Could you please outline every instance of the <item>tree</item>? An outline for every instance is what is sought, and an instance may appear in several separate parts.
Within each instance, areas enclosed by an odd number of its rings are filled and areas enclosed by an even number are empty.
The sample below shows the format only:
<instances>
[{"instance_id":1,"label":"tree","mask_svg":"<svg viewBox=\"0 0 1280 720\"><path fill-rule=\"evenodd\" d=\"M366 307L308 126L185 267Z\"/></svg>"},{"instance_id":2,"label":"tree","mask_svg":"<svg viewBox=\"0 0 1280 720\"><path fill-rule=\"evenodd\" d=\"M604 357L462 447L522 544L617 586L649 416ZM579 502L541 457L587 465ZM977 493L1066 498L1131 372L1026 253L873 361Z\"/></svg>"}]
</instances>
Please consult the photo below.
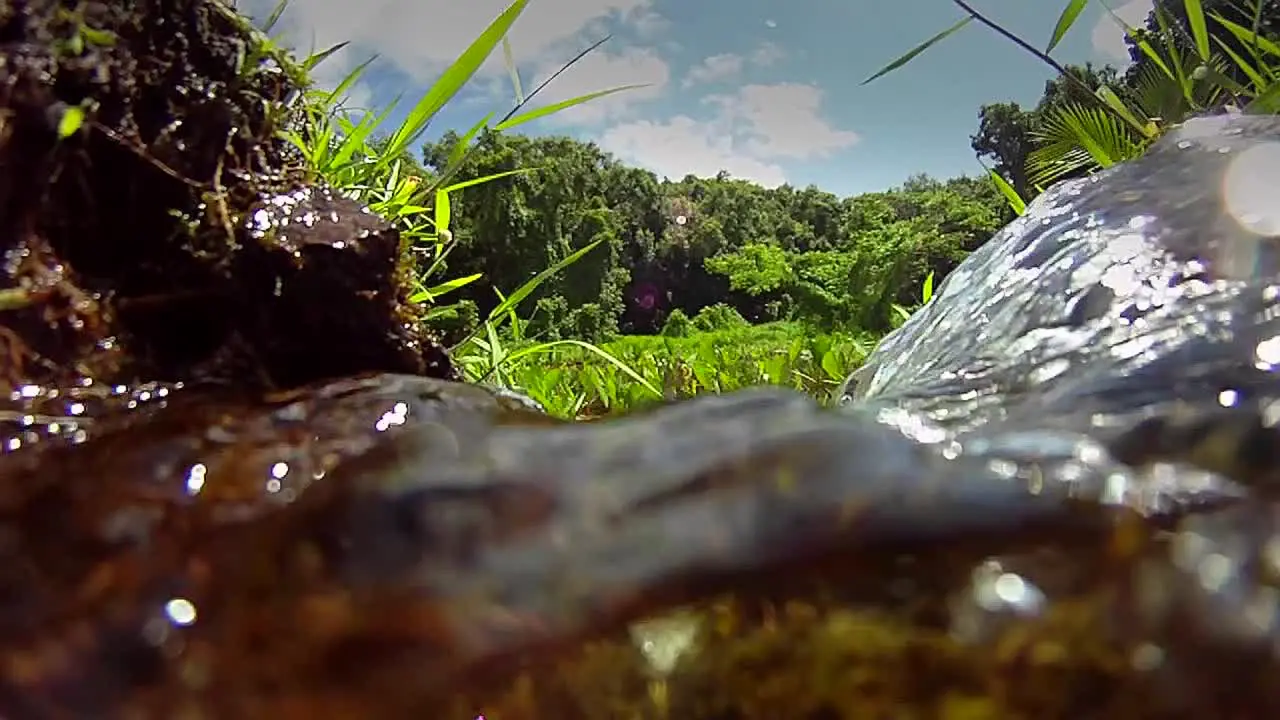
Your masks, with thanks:
<instances>
[{"instance_id":1,"label":"tree","mask_svg":"<svg viewBox=\"0 0 1280 720\"><path fill-rule=\"evenodd\" d=\"M983 105L979 112L979 131L971 137L971 146L980 158L990 161L994 170L1007 180L1024 199L1034 197L1038 192L1028 171L1028 159L1037 146L1036 132L1042 128L1045 117L1056 110L1073 103L1097 103L1092 93L1104 84L1117 85L1119 74L1117 69L1108 65L1099 68L1088 62L1085 66L1069 65L1065 67L1074 80L1060 75L1046 81L1041 97L1033 109L1025 110L1017 103L1011 102Z\"/></svg>"},{"instance_id":2,"label":"tree","mask_svg":"<svg viewBox=\"0 0 1280 720\"><path fill-rule=\"evenodd\" d=\"M1034 114L1023 109L1018 103L1009 102L983 105L979 112L979 131L971 137L971 146L979 158L990 161L994 170L1006 179L1023 198L1031 197L1032 189L1028 181L1026 169L1027 157L1034 147L1030 134L1034 124Z\"/></svg>"},{"instance_id":3,"label":"tree","mask_svg":"<svg viewBox=\"0 0 1280 720\"><path fill-rule=\"evenodd\" d=\"M458 291L482 319L498 304L494 287L508 294L537 272L596 242L589 253L542 284L518 309L529 332L543 338L572 337L601 339L615 332L654 334L668 317L743 317L755 321L789 319L825 327L845 326L884 329L890 302L915 302L923 278L932 271L941 278L1009 218L1005 202L987 179L912 177L900 188L843 199L815 187L770 189L726 175L661 182L648 170L625 166L593 144L564 137L529 137L485 132L478 137L454 182L520 169L527 171L461 190L452 197L452 227L457 246L448 260L450 275L481 273L485 278ZM439 171L460 138L450 134L423 148L424 166Z\"/></svg>"}]
</instances>

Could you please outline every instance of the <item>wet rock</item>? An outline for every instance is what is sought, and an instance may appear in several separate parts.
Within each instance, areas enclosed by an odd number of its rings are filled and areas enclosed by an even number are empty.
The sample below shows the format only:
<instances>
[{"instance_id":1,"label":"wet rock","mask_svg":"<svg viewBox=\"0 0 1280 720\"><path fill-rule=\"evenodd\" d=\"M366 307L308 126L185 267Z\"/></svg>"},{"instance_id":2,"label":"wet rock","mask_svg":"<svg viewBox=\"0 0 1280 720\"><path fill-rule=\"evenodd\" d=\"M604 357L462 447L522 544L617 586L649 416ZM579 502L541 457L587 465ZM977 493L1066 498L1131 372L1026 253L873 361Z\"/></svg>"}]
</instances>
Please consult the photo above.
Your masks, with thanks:
<instances>
[{"instance_id":1,"label":"wet rock","mask_svg":"<svg viewBox=\"0 0 1280 720\"><path fill-rule=\"evenodd\" d=\"M249 243L235 258L234 275L244 282L244 302L236 326L279 386L292 387L320 377L340 377L376 369L452 378L453 370L442 350L423 341L415 317L404 302L403 251L398 231L361 205L322 186L308 186L265 198L250 208L244 221Z\"/></svg>"},{"instance_id":2,"label":"wet rock","mask_svg":"<svg viewBox=\"0 0 1280 720\"><path fill-rule=\"evenodd\" d=\"M1280 119L1224 116L1186 124L1140 161L1054 188L946 280L934 302L878 348L838 411L791 392L763 389L674 403L644 414L585 423L562 423L503 393L415 374L413 337L393 296L395 234L347 202L247 159L274 152L262 120L228 98L235 26L215 3L154 1L136 6L84 3L85 15L125 40L60 67L47 39L59 37L54 3L28 2L1 19L7 32L44 41L5 51L15 138L0 144L0 164L35 174L28 185L0 172L0 240L42 263L8 276L74 311L28 301L4 321L34 361L3 368L15 381L0 418L0 715L11 718L659 718L760 720L883 717L1173 718L1266 717L1279 707L1277 688L1274 468L1277 266L1273 182ZM77 188L41 165L51 149L46 111L88 87L104 99L103 128L67 145L121 174L114 182L82 165L79 179L112 203L75 214ZM133 193L150 191L200 229L181 243ZM164 139L145 109L184 119L186 152ZM218 146L198 129L249 128ZM260 101L275 85L238 84ZM102 355L117 330L127 353ZM186 344L164 333L203 328ZM103 244L78 246L70 227ZM48 67L82 83L48 81ZM55 189L47 205L30 188ZM292 389L277 386L348 373ZM211 186L228 159L227 182Z\"/></svg>"}]
</instances>

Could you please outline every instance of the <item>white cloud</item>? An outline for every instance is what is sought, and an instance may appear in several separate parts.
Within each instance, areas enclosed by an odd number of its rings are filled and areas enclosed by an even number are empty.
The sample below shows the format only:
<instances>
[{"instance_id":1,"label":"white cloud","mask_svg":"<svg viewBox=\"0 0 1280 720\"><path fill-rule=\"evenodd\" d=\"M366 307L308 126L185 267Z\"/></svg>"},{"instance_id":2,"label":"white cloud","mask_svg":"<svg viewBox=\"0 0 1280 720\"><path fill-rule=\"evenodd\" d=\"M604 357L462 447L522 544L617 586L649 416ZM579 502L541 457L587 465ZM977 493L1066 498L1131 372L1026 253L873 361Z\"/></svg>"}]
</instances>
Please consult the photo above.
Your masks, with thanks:
<instances>
[{"instance_id":1,"label":"white cloud","mask_svg":"<svg viewBox=\"0 0 1280 720\"><path fill-rule=\"evenodd\" d=\"M735 53L726 53L708 56L690 69L682 83L682 87L688 88L698 84L714 83L731 79L741 74L746 68L748 64L759 67L771 66L783 58L785 54L781 47L771 42L763 42L747 56Z\"/></svg>"},{"instance_id":2,"label":"white cloud","mask_svg":"<svg viewBox=\"0 0 1280 720\"><path fill-rule=\"evenodd\" d=\"M435 80L443 67L454 60L509 4L511 0L364 0L355 6L344 0L291 0L277 27L286 44L303 51L313 47L319 50L349 40L350 47L325 61L326 79L343 77L351 69L374 54L408 76L413 83L425 87ZM665 21L652 11L651 0L540 0L526 9L508 34L516 64L545 62L549 56L566 61L589 42L588 35L602 36L607 23L622 24L639 36L652 36L661 30ZM241 0L240 9L260 18L269 13L277 0ZM505 73L499 52L495 52L481 72L491 75Z\"/></svg>"},{"instance_id":3,"label":"white cloud","mask_svg":"<svg viewBox=\"0 0 1280 720\"><path fill-rule=\"evenodd\" d=\"M777 44L772 42L764 42L754 51L751 57L751 62L756 65L763 67L771 66L785 57L785 53L781 47Z\"/></svg>"},{"instance_id":4,"label":"white cloud","mask_svg":"<svg viewBox=\"0 0 1280 720\"><path fill-rule=\"evenodd\" d=\"M773 85L747 85L736 94L712 96L706 100L720 107L721 116L740 128L751 152L760 156L799 159L823 157L834 151L848 147L857 142L858 136L852 132L834 128L819 115L823 91L814 85L785 83Z\"/></svg>"},{"instance_id":5,"label":"white cloud","mask_svg":"<svg viewBox=\"0 0 1280 720\"><path fill-rule=\"evenodd\" d=\"M553 80L535 99L534 105L547 105L594 92L629 85L645 85L598 98L551 115L547 119L556 124L592 125L629 114L636 105L660 96L670 81L670 69L667 63L652 49L626 48L617 53L605 51L606 45L587 55ZM562 66L564 62L544 64L534 75L533 82L526 84L526 92L530 92Z\"/></svg>"},{"instance_id":6,"label":"white cloud","mask_svg":"<svg viewBox=\"0 0 1280 720\"><path fill-rule=\"evenodd\" d=\"M702 62L690 69L682 84L686 88L699 83L708 83L733 77L742 72L747 60L741 55L730 53L707 56Z\"/></svg>"},{"instance_id":7,"label":"white cloud","mask_svg":"<svg viewBox=\"0 0 1280 720\"><path fill-rule=\"evenodd\" d=\"M748 85L734 94L710 96L705 102L716 111L710 120L697 120L687 115L679 115L665 122L644 120L621 123L606 130L598 139L601 147L627 161L647 167L661 175L677 179L688 174L710 177L723 170L735 177L754 181L773 188L788 180L780 161L822 158L856 143L859 137L853 132L834 128L820 116L822 93L817 87L797 84Z\"/></svg>"},{"instance_id":8,"label":"white cloud","mask_svg":"<svg viewBox=\"0 0 1280 720\"><path fill-rule=\"evenodd\" d=\"M1093 48L1104 56L1115 60L1128 61L1129 56L1125 41L1125 31L1123 26L1104 10L1103 14L1094 27L1091 36ZM1116 16L1129 26L1142 27L1153 7L1153 0L1129 0L1115 9Z\"/></svg>"},{"instance_id":9,"label":"white cloud","mask_svg":"<svg viewBox=\"0 0 1280 720\"><path fill-rule=\"evenodd\" d=\"M723 170L735 177L754 181L767 187L775 187L786 182L785 173L780 166L741 152L732 138L718 131L715 123L701 122L680 114L667 122L638 121L617 125L607 130L599 141L601 147L625 160L644 166L662 176L679 179L689 174L710 178Z\"/></svg>"}]
</instances>

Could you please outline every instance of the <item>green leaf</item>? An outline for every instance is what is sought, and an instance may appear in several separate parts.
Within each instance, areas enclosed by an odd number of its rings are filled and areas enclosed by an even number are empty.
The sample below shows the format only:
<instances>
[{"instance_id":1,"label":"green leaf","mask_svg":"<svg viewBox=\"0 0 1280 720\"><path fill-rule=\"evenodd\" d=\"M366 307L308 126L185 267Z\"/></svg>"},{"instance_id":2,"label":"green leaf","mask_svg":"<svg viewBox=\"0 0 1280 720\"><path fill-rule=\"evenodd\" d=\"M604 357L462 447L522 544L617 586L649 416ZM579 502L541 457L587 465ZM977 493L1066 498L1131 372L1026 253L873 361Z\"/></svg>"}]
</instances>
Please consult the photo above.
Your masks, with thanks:
<instances>
[{"instance_id":1,"label":"green leaf","mask_svg":"<svg viewBox=\"0 0 1280 720\"><path fill-rule=\"evenodd\" d=\"M545 281L560 270L576 262L590 251L603 242L604 238L592 242L567 256L539 273L522 285L490 312L489 319L493 319L510 311Z\"/></svg>"},{"instance_id":2,"label":"green leaf","mask_svg":"<svg viewBox=\"0 0 1280 720\"><path fill-rule=\"evenodd\" d=\"M1058 20L1049 43L1046 48L1045 53L1051 53L1074 24L1078 17L1088 4L1088 0L1071 0L1063 10Z\"/></svg>"},{"instance_id":3,"label":"green leaf","mask_svg":"<svg viewBox=\"0 0 1280 720\"><path fill-rule=\"evenodd\" d=\"M512 83L513 89L517 103L523 103L524 99L524 95L518 69L515 63L510 42L508 37L504 36L502 39L503 61Z\"/></svg>"},{"instance_id":4,"label":"green leaf","mask_svg":"<svg viewBox=\"0 0 1280 720\"><path fill-rule=\"evenodd\" d=\"M313 70L322 62L330 57L337 52L349 45L349 41L344 41L333 46L325 50L309 55L301 64L303 69L309 72Z\"/></svg>"},{"instance_id":5,"label":"green leaf","mask_svg":"<svg viewBox=\"0 0 1280 720\"><path fill-rule=\"evenodd\" d=\"M932 297L934 292L935 271L930 271L926 277L924 283L922 290L922 303L928 303Z\"/></svg>"},{"instance_id":6,"label":"green leaf","mask_svg":"<svg viewBox=\"0 0 1280 720\"><path fill-rule=\"evenodd\" d=\"M1184 5L1191 33L1194 40L1197 52L1201 60L1208 61L1210 57L1210 44L1201 0L1184 0Z\"/></svg>"},{"instance_id":7,"label":"green leaf","mask_svg":"<svg viewBox=\"0 0 1280 720\"><path fill-rule=\"evenodd\" d=\"M497 17L485 30L444 72L411 110L403 123L390 138L386 152L389 157L397 157L411 143L421 136L430 121L460 90L475 74L526 7L529 0L516 0ZM390 160L380 158L379 165Z\"/></svg>"},{"instance_id":8,"label":"green leaf","mask_svg":"<svg viewBox=\"0 0 1280 720\"><path fill-rule=\"evenodd\" d=\"M600 357L649 391L655 397L660 399L664 396L661 391L626 364L613 355L598 346L579 340L568 339L544 343L521 349L513 352L508 356L507 361L512 362L534 354L547 352L555 348L565 346L573 346L581 348Z\"/></svg>"},{"instance_id":9,"label":"green leaf","mask_svg":"<svg viewBox=\"0 0 1280 720\"><path fill-rule=\"evenodd\" d=\"M929 48L958 31L975 19L970 15L954 25L930 38L905 54L887 65L859 84L865 85L901 67Z\"/></svg>"},{"instance_id":10,"label":"green leaf","mask_svg":"<svg viewBox=\"0 0 1280 720\"><path fill-rule=\"evenodd\" d=\"M443 190L435 192L434 223L437 234L448 230L450 226L451 214L451 206L448 191Z\"/></svg>"},{"instance_id":11,"label":"green leaf","mask_svg":"<svg viewBox=\"0 0 1280 720\"><path fill-rule=\"evenodd\" d=\"M62 112L57 125L57 134L59 139L65 139L77 133L83 125L85 120L85 110L79 106L69 106Z\"/></svg>"},{"instance_id":12,"label":"green leaf","mask_svg":"<svg viewBox=\"0 0 1280 720\"><path fill-rule=\"evenodd\" d=\"M1202 79L1208 80L1218 88L1225 89L1232 94L1249 97L1256 94L1248 88L1243 86L1236 81L1224 75L1218 70L1207 64L1200 66L1197 70Z\"/></svg>"},{"instance_id":13,"label":"green leaf","mask_svg":"<svg viewBox=\"0 0 1280 720\"><path fill-rule=\"evenodd\" d=\"M342 80L331 92L327 93L325 106L327 107L337 100L344 96L350 88L364 73L367 69L377 58L376 54L357 66L349 73Z\"/></svg>"},{"instance_id":14,"label":"green leaf","mask_svg":"<svg viewBox=\"0 0 1280 720\"><path fill-rule=\"evenodd\" d=\"M459 172L467 156L471 143L481 130L486 127L494 114L491 110L465 133L451 150L444 169L426 191L433 192L443 187L455 175Z\"/></svg>"},{"instance_id":15,"label":"green leaf","mask_svg":"<svg viewBox=\"0 0 1280 720\"><path fill-rule=\"evenodd\" d=\"M1272 85L1272 81L1264 76L1247 61L1237 53L1221 38L1214 36L1213 41L1218 44L1220 50L1224 51L1235 64L1237 68L1247 75L1257 92L1264 92ZM1252 93L1240 93L1244 94L1254 94Z\"/></svg>"},{"instance_id":16,"label":"green leaf","mask_svg":"<svg viewBox=\"0 0 1280 720\"><path fill-rule=\"evenodd\" d=\"M1260 50L1273 56L1280 57L1280 45L1256 33L1252 29L1241 26L1217 14L1210 15L1245 45L1250 47L1255 46Z\"/></svg>"},{"instance_id":17,"label":"green leaf","mask_svg":"<svg viewBox=\"0 0 1280 720\"><path fill-rule=\"evenodd\" d=\"M904 323L910 318L910 311L904 307L896 303L891 305L891 310L898 325Z\"/></svg>"},{"instance_id":18,"label":"green leaf","mask_svg":"<svg viewBox=\"0 0 1280 720\"><path fill-rule=\"evenodd\" d=\"M261 29L262 33L270 33L283 14L287 6L289 0L279 0L262 24Z\"/></svg>"},{"instance_id":19,"label":"green leaf","mask_svg":"<svg viewBox=\"0 0 1280 720\"><path fill-rule=\"evenodd\" d=\"M1157 35L1163 42L1166 53L1164 58L1167 62L1166 70L1172 70L1172 77L1177 83L1183 97L1191 110L1197 110L1201 107L1195 96L1193 74L1188 72L1188 63L1177 40L1180 35L1173 27L1168 13L1163 6L1156 4L1153 11L1159 28Z\"/></svg>"},{"instance_id":20,"label":"green leaf","mask_svg":"<svg viewBox=\"0 0 1280 720\"><path fill-rule=\"evenodd\" d=\"M495 126L494 130L500 132L586 102L622 91L645 87L649 84L633 84L594 92L535 109L508 119Z\"/></svg>"},{"instance_id":21,"label":"green leaf","mask_svg":"<svg viewBox=\"0 0 1280 720\"><path fill-rule=\"evenodd\" d=\"M837 380L842 380L847 370L843 365L837 353L831 350L827 350L821 357L820 365L830 378Z\"/></svg>"},{"instance_id":22,"label":"green leaf","mask_svg":"<svg viewBox=\"0 0 1280 720\"><path fill-rule=\"evenodd\" d=\"M1025 202L1017 192L1015 188L1002 176L993 169L989 168L986 170L993 182L1017 215L1022 215L1025 211L1026 206Z\"/></svg>"},{"instance_id":23,"label":"green leaf","mask_svg":"<svg viewBox=\"0 0 1280 720\"><path fill-rule=\"evenodd\" d=\"M1070 103L1049 109L1044 113L1039 126L1031 135L1040 146L1028 156L1029 180L1034 183L1047 185L1065 176L1091 172L1140 155L1145 148L1143 141L1136 138L1117 117L1101 108Z\"/></svg>"},{"instance_id":24,"label":"green leaf","mask_svg":"<svg viewBox=\"0 0 1280 720\"><path fill-rule=\"evenodd\" d=\"M385 120L393 105L385 109L377 115L365 114L361 117L360 123L344 134L343 144L334 155L331 164L333 170L347 166L354 160L362 162L363 156L357 160L356 155L359 151L369 150L368 140L372 133ZM374 175L370 168L369 176Z\"/></svg>"},{"instance_id":25,"label":"green leaf","mask_svg":"<svg viewBox=\"0 0 1280 720\"><path fill-rule=\"evenodd\" d=\"M1145 137L1154 138L1155 134L1148 125L1140 120L1118 94L1109 85L1102 85L1095 91L1095 95L1109 108L1118 115L1133 128Z\"/></svg>"},{"instance_id":26,"label":"green leaf","mask_svg":"<svg viewBox=\"0 0 1280 720\"><path fill-rule=\"evenodd\" d=\"M1280 114L1280 81L1272 84L1250 101L1243 110L1250 113L1264 114Z\"/></svg>"},{"instance_id":27,"label":"green leaf","mask_svg":"<svg viewBox=\"0 0 1280 720\"><path fill-rule=\"evenodd\" d=\"M425 289L416 292L409 296L408 301L411 303L430 302L439 297L461 288L483 277L482 272L471 275L455 278Z\"/></svg>"},{"instance_id":28,"label":"green leaf","mask_svg":"<svg viewBox=\"0 0 1280 720\"><path fill-rule=\"evenodd\" d=\"M543 168L538 167L528 167L507 171L501 172L464 181L443 188L436 192L442 192L449 193L509 176L534 172Z\"/></svg>"}]
</instances>

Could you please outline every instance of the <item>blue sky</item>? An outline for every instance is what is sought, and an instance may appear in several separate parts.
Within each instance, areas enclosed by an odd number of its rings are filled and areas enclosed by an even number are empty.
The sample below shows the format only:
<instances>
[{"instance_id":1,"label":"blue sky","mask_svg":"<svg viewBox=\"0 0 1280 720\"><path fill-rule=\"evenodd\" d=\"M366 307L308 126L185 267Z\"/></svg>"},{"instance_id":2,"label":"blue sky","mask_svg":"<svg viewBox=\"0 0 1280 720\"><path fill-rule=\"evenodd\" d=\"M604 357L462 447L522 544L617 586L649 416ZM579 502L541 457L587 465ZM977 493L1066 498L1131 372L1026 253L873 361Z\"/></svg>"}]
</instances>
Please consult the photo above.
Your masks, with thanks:
<instances>
[{"instance_id":1,"label":"blue sky","mask_svg":"<svg viewBox=\"0 0 1280 720\"><path fill-rule=\"evenodd\" d=\"M710 177L720 170L767 186L812 184L841 195L887 189L922 171L941 178L982 172L969 145L981 104L1010 100L1033 105L1052 71L1024 51L974 23L893 73L864 87L861 81L900 54L964 16L949 0L533 0L509 36L526 91L595 40L612 33L612 40L557 79L540 98L550 102L620 85L647 83L645 88L620 93L523 127L522 132L566 134L596 142L625 161L676 179L688 173ZM332 84L356 64L376 54L379 59L349 100L379 108L401 93L404 111L510 1L490 0L292 0L280 26L286 42L303 50L349 40L352 45L320 66L319 81ZM515 100L510 78L496 55L433 123L433 133L467 128L489 111L505 112ZM1101 0L1094 0L1054 54L1060 62L1124 62L1122 31L1106 13ZM970 0L975 8L1039 47L1045 46L1065 0ZM1142 23L1152 0L1109 0L1108 4L1129 23ZM260 16L274 0L241 0L241 9Z\"/></svg>"}]
</instances>

